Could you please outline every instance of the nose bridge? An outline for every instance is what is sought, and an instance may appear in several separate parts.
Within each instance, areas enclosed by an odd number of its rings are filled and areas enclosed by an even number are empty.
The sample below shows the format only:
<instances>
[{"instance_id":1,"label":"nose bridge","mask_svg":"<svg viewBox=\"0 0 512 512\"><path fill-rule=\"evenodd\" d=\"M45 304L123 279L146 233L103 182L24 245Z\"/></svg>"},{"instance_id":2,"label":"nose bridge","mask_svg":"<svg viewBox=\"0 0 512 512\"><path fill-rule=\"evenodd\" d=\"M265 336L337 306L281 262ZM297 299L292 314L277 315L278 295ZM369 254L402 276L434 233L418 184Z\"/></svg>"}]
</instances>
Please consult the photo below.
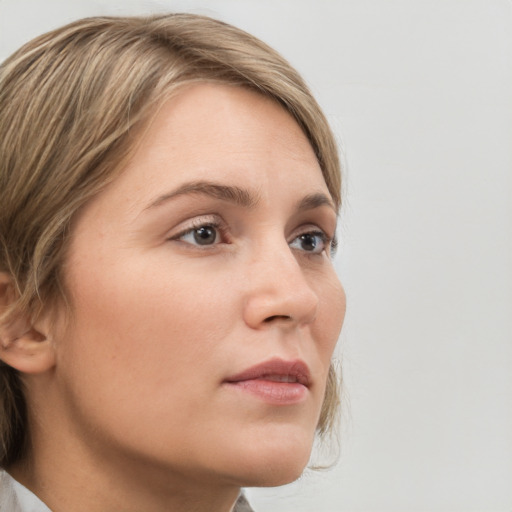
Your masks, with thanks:
<instances>
[{"instance_id":1,"label":"nose bridge","mask_svg":"<svg viewBox=\"0 0 512 512\"><path fill-rule=\"evenodd\" d=\"M246 321L251 327L256 328L270 323L283 322L288 324L301 325L311 323L316 316L318 304L318 297L308 281L301 266L286 241L281 237L279 242L266 247L260 246L260 250L253 254L249 268L249 289L246 303L245 316Z\"/></svg>"}]
</instances>

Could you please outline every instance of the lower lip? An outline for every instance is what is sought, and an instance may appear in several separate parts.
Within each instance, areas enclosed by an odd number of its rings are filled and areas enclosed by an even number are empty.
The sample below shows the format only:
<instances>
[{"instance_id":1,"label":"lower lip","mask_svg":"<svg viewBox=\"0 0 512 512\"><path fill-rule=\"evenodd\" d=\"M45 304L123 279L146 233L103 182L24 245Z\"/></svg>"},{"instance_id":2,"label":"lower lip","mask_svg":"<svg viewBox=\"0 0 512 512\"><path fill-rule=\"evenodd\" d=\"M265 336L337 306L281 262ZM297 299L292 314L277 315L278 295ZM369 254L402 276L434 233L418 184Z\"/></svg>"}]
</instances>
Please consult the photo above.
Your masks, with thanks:
<instances>
[{"instance_id":1,"label":"lower lip","mask_svg":"<svg viewBox=\"0 0 512 512\"><path fill-rule=\"evenodd\" d=\"M278 382L260 379L252 379L248 380L226 383L228 386L250 394L268 403L276 405L291 405L303 402L307 397L308 391L307 387L299 383Z\"/></svg>"}]
</instances>

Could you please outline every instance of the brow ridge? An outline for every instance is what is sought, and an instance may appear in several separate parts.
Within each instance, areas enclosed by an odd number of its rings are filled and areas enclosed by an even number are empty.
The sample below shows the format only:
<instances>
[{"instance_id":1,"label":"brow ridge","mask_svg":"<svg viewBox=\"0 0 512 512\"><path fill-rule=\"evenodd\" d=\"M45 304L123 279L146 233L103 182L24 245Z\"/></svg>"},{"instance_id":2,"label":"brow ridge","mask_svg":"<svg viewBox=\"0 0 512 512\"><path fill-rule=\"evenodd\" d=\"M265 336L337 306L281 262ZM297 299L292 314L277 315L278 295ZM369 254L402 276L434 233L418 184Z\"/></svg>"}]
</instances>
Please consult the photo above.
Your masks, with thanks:
<instances>
[{"instance_id":1,"label":"brow ridge","mask_svg":"<svg viewBox=\"0 0 512 512\"><path fill-rule=\"evenodd\" d=\"M258 203L260 199L257 195L246 189L233 185L225 185L207 181L201 180L186 183L180 186L176 189L160 196L149 205L145 210L155 208L166 202L181 196L191 194L200 194L227 201L246 208L254 208ZM337 214L337 210L331 198L322 192L307 195L297 202L296 209L302 211L314 209L324 206L328 206Z\"/></svg>"},{"instance_id":2,"label":"brow ridge","mask_svg":"<svg viewBox=\"0 0 512 512\"><path fill-rule=\"evenodd\" d=\"M314 193L307 195L298 202L296 207L298 211L302 211L315 209L324 206L329 206L337 215L337 209L334 203L330 197L323 193Z\"/></svg>"},{"instance_id":3,"label":"brow ridge","mask_svg":"<svg viewBox=\"0 0 512 512\"><path fill-rule=\"evenodd\" d=\"M180 196L191 194L200 194L227 201L246 208L252 208L256 206L259 200L257 196L249 191L240 187L231 185L224 185L207 181L193 181L182 185L172 192L161 195L145 209L151 209Z\"/></svg>"}]
</instances>

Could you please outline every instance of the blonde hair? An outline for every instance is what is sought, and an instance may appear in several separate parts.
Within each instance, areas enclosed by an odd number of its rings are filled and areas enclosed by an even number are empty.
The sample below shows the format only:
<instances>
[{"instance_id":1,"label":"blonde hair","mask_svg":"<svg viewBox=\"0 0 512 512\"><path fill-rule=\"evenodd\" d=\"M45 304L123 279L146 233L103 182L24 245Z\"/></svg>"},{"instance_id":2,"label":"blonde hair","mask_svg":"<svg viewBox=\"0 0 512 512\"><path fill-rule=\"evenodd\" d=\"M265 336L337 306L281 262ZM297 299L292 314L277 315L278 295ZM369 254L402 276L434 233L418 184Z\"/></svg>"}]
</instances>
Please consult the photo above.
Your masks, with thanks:
<instances>
[{"instance_id":1,"label":"blonde hair","mask_svg":"<svg viewBox=\"0 0 512 512\"><path fill-rule=\"evenodd\" d=\"M65 299L60 272L65 254L67 235L76 211L116 176L129 156L136 134L163 101L179 87L195 81L212 81L250 88L277 101L296 119L313 147L334 202L340 206L340 167L335 140L325 118L301 77L277 52L247 33L220 21L192 14L169 14L149 17L103 17L83 19L34 39L12 55L0 67L0 271L11 276L17 300L0 314L0 325L20 312L35 317L53 301ZM20 380L15 370L0 362L0 467L12 464L21 456L26 438L25 406ZM337 378L332 367L318 429L319 434L326 434L332 427L339 400Z\"/></svg>"}]
</instances>

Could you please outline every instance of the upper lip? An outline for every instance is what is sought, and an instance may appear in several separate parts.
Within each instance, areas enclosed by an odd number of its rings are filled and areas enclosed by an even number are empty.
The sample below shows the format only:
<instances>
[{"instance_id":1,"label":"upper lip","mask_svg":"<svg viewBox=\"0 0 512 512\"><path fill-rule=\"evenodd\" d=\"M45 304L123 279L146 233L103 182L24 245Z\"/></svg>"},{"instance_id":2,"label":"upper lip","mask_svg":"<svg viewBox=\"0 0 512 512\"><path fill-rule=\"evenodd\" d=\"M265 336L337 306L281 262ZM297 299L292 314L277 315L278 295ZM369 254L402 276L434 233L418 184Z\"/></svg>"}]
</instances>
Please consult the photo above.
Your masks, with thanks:
<instances>
[{"instance_id":1,"label":"upper lip","mask_svg":"<svg viewBox=\"0 0 512 512\"><path fill-rule=\"evenodd\" d=\"M296 382L308 387L310 386L311 377L309 368L303 361L299 360L288 361L276 358L261 363L251 367L235 375L228 377L224 382L232 383L257 379L264 379L265 377L284 378L295 378Z\"/></svg>"}]
</instances>

